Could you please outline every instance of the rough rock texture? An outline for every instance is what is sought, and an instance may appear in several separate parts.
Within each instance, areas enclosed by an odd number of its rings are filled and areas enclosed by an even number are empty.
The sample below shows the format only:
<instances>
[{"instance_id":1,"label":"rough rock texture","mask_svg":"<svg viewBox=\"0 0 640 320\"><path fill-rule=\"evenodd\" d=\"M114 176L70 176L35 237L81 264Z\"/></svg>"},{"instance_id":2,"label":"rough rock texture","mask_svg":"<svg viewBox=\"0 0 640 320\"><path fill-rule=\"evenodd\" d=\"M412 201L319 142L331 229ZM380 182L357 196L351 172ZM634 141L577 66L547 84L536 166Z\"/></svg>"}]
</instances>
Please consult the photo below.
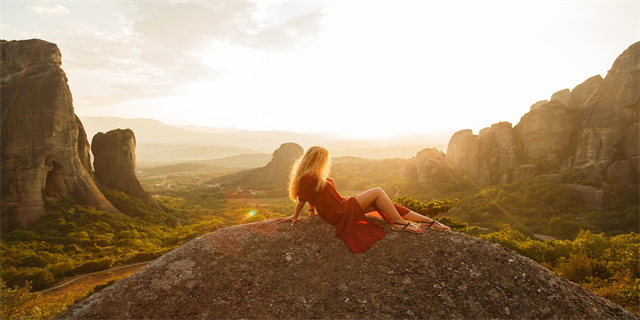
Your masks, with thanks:
<instances>
[{"instance_id":1,"label":"rough rock texture","mask_svg":"<svg viewBox=\"0 0 640 320\"><path fill-rule=\"evenodd\" d=\"M415 163L417 179L424 180L428 179L433 175L439 171L442 166L444 162L444 158L445 154L437 149L433 148L428 148L420 151L416 155L414 163Z\"/></svg>"},{"instance_id":2,"label":"rough rock texture","mask_svg":"<svg viewBox=\"0 0 640 320\"><path fill-rule=\"evenodd\" d=\"M430 231L420 235L391 231L365 253L353 254L342 241L334 237L335 228L317 217L302 219L293 227L288 224L277 224L272 220L223 229L200 237L166 254L135 274L78 303L62 315L60 319L307 319L424 319L428 318L445 319L638 319L633 314L561 278L529 259L490 242L456 233Z\"/></svg>"},{"instance_id":3,"label":"rough rock texture","mask_svg":"<svg viewBox=\"0 0 640 320\"><path fill-rule=\"evenodd\" d=\"M471 130L462 130L454 134L450 140L444 161L446 165L457 169L461 169L472 177L477 179L481 185L487 185L497 183L507 183L511 182L514 169L518 166L520 156L517 148L516 141L511 123L507 122L500 122L482 130L479 135L473 135Z\"/></svg>"},{"instance_id":4,"label":"rough rock texture","mask_svg":"<svg viewBox=\"0 0 640 320\"><path fill-rule=\"evenodd\" d=\"M550 102L540 107L525 114L515 128L515 134L519 137L522 142L525 155L534 160L538 160L553 157L552 153L558 152L568 146L577 127L580 115L578 111L561 102L552 98Z\"/></svg>"},{"instance_id":5,"label":"rough rock texture","mask_svg":"<svg viewBox=\"0 0 640 320\"><path fill-rule=\"evenodd\" d=\"M61 67L61 53L55 44L39 40L27 40L23 41L0 41L1 69L0 95L1 99L2 141L1 171L2 195L2 230L24 229L37 222L46 212L44 198L72 197L76 202L110 212L118 212L97 188L91 176L89 146L83 126L74 112L71 93L67 84L67 78Z\"/></svg>"},{"instance_id":6,"label":"rough rock texture","mask_svg":"<svg viewBox=\"0 0 640 320\"><path fill-rule=\"evenodd\" d=\"M94 155L95 179L99 186L126 193L128 195L140 199L146 204L156 208L162 210L151 196L144 190L136 176L135 167L135 162L136 158L135 153L136 142L134 132L129 129L116 129L105 133L99 132L93 137L91 149Z\"/></svg>"},{"instance_id":7,"label":"rough rock texture","mask_svg":"<svg viewBox=\"0 0 640 320\"><path fill-rule=\"evenodd\" d=\"M627 172L628 176L633 176L637 182L640 168L640 146L637 142L640 128L640 42L632 45L619 56L596 91L585 103L583 120L578 134L577 149L571 165L573 172L585 172L595 179L601 178L604 170L617 160L628 160L633 168Z\"/></svg>"},{"instance_id":8,"label":"rough rock texture","mask_svg":"<svg viewBox=\"0 0 640 320\"><path fill-rule=\"evenodd\" d=\"M603 80L602 76L596 75L586 80L582 83L578 85L571 90L571 95L573 103L576 108L584 108L586 102L591 96L599 87Z\"/></svg>"},{"instance_id":9,"label":"rough rock texture","mask_svg":"<svg viewBox=\"0 0 640 320\"><path fill-rule=\"evenodd\" d=\"M640 42L632 45L616 59L612 68L604 79L600 76L591 77L572 90L564 89L553 94L549 101L545 100L536 102L513 129L506 123L499 123L482 130L477 137L469 130L463 130L454 134L450 140L445 160L446 164L467 173L482 185L511 182L515 180L534 178L547 172L580 173L590 180L604 182L603 185L614 183L637 187L640 168Z\"/></svg>"},{"instance_id":10,"label":"rough rock texture","mask_svg":"<svg viewBox=\"0 0 640 320\"><path fill-rule=\"evenodd\" d=\"M473 134L472 130L467 129L456 132L451 138L448 145L445 160L445 165L459 169L471 175L472 177L477 178L479 165L478 162L479 155L478 136Z\"/></svg>"},{"instance_id":11,"label":"rough rock texture","mask_svg":"<svg viewBox=\"0 0 640 320\"><path fill-rule=\"evenodd\" d=\"M287 190L289 173L293 162L303 155L304 149L299 145L295 143L284 143L278 149L274 151L272 158L266 166L259 168L246 170L214 179L212 182L223 183L231 185L239 185L259 190L270 189L277 189L283 192Z\"/></svg>"}]
</instances>

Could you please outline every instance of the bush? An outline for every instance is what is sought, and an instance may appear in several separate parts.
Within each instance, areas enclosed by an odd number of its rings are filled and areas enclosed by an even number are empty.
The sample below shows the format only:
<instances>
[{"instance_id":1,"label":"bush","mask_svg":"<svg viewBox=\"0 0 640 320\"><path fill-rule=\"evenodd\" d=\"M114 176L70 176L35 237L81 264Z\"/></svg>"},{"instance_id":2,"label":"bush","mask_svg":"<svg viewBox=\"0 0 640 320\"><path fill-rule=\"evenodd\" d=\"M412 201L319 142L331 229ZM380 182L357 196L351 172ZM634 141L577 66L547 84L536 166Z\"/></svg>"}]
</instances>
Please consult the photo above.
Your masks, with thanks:
<instances>
[{"instance_id":1,"label":"bush","mask_svg":"<svg viewBox=\"0 0 640 320\"><path fill-rule=\"evenodd\" d=\"M28 285L32 286L34 290L41 290L49 286L54 283L54 278L51 272L42 268L26 267L17 269L14 267L10 267L2 269L2 280L10 287L19 286L23 287Z\"/></svg>"},{"instance_id":2,"label":"bush","mask_svg":"<svg viewBox=\"0 0 640 320\"><path fill-rule=\"evenodd\" d=\"M113 258L107 257L101 259L88 261L82 264L73 270L73 273L90 273L109 269L113 266L114 262Z\"/></svg>"},{"instance_id":3,"label":"bush","mask_svg":"<svg viewBox=\"0 0 640 320\"><path fill-rule=\"evenodd\" d=\"M409 209L416 212L427 216L433 218L440 214L449 211L458 200L459 199L450 199L446 198L441 200L435 200L425 203L419 201L413 197L408 196L404 196L404 197L393 199L393 202Z\"/></svg>"}]
</instances>

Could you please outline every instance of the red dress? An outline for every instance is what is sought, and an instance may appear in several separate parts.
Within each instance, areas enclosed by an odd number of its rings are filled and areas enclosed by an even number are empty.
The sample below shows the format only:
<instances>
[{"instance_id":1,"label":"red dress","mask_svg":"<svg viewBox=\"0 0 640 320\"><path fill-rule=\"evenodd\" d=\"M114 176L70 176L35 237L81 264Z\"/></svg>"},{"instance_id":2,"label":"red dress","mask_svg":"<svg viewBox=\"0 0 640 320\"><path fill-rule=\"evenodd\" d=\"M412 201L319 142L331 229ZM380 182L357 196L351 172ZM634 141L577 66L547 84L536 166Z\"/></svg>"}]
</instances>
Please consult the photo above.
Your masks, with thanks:
<instances>
[{"instance_id":1,"label":"red dress","mask_svg":"<svg viewBox=\"0 0 640 320\"><path fill-rule=\"evenodd\" d=\"M308 202L315 207L320 217L332 224L336 226L336 236L345 241L349 249L355 253L363 252L370 248L377 240L383 238L386 234L385 230L369 221L357 200L353 197L344 198L338 192L332 179L328 178L324 189L316 192L314 189L317 184L318 179L315 173L305 173L300 181L298 196L298 200L302 202ZM387 215L372 204L371 206L377 210L371 213L377 213L388 222L392 222ZM411 210L404 207L394 204L398 212L403 216Z\"/></svg>"}]
</instances>

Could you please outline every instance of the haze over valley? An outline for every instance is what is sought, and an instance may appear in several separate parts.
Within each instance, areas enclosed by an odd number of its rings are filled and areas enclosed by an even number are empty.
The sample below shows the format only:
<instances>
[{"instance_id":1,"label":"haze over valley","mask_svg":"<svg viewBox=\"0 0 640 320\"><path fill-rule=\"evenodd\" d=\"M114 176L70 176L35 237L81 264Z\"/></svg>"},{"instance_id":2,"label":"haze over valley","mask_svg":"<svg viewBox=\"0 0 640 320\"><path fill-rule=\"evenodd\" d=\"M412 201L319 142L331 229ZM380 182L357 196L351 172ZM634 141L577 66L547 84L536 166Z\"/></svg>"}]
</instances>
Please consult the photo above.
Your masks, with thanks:
<instances>
[{"instance_id":1,"label":"haze over valley","mask_svg":"<svg viewBox=\"0 0 640 320\"><path fill-rule=\"evenodd\" d=\"M252 131L235 128L223 128L188 126L170 126L153 119L128 119L113 117L81 117L88 137L92 137L96 132L106 132L115 128L129 128L135 131L137 164L144 167L165 165L192 161L217 160L210 163L228 167L258 167L266 164L270 158L270 154L283 143L294 142L306 148L315 145L322 145L329 149L335 157L349 156L370 159L399 158L412 158L419 151L426 148L436 148L444 151L452 133L444 133L439 135L425 134L415 134L388 138L351 140L345 139L334 133L300 133L281 131Z\"/></svg>"}]
</instances>

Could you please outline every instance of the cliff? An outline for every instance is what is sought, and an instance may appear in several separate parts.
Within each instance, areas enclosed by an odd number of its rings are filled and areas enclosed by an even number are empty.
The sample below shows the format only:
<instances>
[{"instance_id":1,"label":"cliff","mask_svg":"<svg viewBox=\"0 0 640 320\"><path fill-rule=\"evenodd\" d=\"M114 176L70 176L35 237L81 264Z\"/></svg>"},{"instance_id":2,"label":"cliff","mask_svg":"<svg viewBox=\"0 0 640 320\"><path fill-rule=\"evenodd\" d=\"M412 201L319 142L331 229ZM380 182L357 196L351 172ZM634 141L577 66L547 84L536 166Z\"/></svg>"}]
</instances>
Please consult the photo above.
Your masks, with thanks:
<instances>
[{"instance_id":1,"label":"cliff","mask_svg":"<svg viewBox=\"0 0 640 320\"><path fill-rule=\"evenodd\" d=\"M156 208L162 210L151 196L144 189L137 178L135 170L136 162L135 150L136 146L135 136L132 130L128 129L116 129L105 133L99 132L92 138L91 149L94 155L95 179L99 186L126 193L128 195L140 199L146 204Z\"/></svg>"},{"instance_id":2,"label":"cliff","mask_svg":"<svg viewBox=\"0 0 640 320\"><path fill-rule=\"evenodd\" d=\"M559 319L638 319L631 313L561 278L531 260L490 242L456 233L429 231L421 235L390 231L367 252L353 255L342 240L335 237L335 228L318 217L301 219L295 226L278 224L271 220L223 229L201 236L166 254L135 274L78 303L62 315L60 319L269 319L339 318L372 319L378 318L407 319L431 318L496 319L550 318Z\"/></svg>"},{"instance_id":3,"label":"cliff","mask_svg":"<svg viewBox=\"0 0 640 320\"><path fill-rule=\"evenodd\" d=\"M482 185L509 183L516 180L531 178L550 173L566 173L581 174L587 179L605 184L615 183L633 187L638 187L640 164L640 130L639 126L640 84L640 42L632 45L619 56L604 79L599 76L590 78L572 90L566 89L554 93L549 100L536 102L514 128L509 122L497 123L475 135L469 129L456 132L451 138L444 161L445 165L462 171Z\"/></svg>"},{"instance_id":4,"label":"cliff","mask_svg":"<svg viewBox=\"0 0 640 320\"><path fill-rule=\"evenodd\" d=\"M2 209L2 230L24 229L34 224L46 213L45 198L71 197L78 203L114 213L119 213L97 188L91 174L91 166L88 141L82 124L74 112L71 93L67 84L67 78L61 67L61 53L55 44L36 39L23 41L0 41L1 70L0 91L2 123L1 185Z\"/></svg>"}]
</instances>

